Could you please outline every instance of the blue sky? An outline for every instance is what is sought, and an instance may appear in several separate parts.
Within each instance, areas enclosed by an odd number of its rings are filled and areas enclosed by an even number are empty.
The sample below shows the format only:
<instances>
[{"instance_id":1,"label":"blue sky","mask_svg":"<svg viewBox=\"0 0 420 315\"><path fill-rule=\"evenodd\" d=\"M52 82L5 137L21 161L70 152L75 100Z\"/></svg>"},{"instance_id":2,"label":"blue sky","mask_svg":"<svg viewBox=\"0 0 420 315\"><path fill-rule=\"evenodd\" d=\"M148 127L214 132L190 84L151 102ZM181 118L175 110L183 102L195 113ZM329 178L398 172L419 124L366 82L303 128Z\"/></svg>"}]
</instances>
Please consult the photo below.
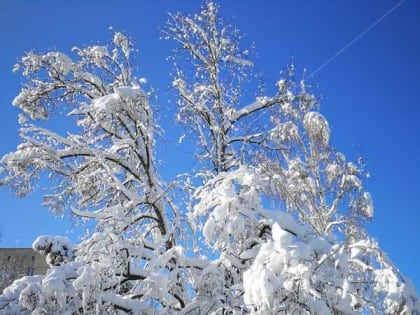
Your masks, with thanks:
<instances>
[{"instance_id":1,"label":"blue sky","mask_svg":"<svg viewBox=\"0 0 420 315\"><path fill-rule=\"evenodd\" d=\"M394 11L315 75L316 91L322 98L321 111L329 121L334 145L352 159L362 156L372 177L368 183L375 205L375 220L367 227L403 273L410 276L420 291L420 206L418 200L420 196L420 53L420 1L406 0ZM115 0L77 1L1 0L0 5L0 35L1 47L0 70L0 155L10 152L18 145L16 109L10 104L20 89L21 76L11 73L13 65L23 53L33 49L44 51L51 49L67 51L73 46L106 41L110 38L109 26L125 32L135 40L139 49L137 61L141 73L157 91L155 100L160 106L161 126L172 125L173 104L169 92L171 64L166 59L175 43L159 40L159 29L167 18L167 12L195 12L202 1L169 0L141 1ZM279 72L292 58L298 67L307 69L308 75L399 2L394 0L375 1L371 0L341 1L220 0L222 15L237 26L257 47L256 68L261 71L267 87L278 80ZM40 205L42 192L20 201L5 188L0 191L0 230L2 235L0 247L28 247L39 234L64 234L73 226L68 219L55 219ZM181 133L175 128L166 134L167 141L160 143L159 156L162 160L162 169L168 178L178 170L183 171L193 164L186 159L189 149L177 147L173 140ZM74 239L77 231L69 234Z\"/></svg>"}]
</instances>

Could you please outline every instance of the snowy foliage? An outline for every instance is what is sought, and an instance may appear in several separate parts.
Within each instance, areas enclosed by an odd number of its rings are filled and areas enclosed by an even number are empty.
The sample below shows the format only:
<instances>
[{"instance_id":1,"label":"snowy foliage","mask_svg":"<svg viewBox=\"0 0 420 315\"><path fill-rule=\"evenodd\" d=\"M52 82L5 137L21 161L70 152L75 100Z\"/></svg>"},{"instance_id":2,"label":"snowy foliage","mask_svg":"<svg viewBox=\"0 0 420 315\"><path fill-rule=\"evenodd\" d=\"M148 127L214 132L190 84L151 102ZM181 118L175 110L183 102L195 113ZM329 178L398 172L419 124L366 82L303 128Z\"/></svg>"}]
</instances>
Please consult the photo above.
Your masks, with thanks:
<instances>
[{"instance_id":1,"label":"snowy foliage","mask_svg":"<svg viewBox=\"0 0 420 315\"><path fill-rule=\"evenodd\" d=\"M51 266L56 266L61 265L73 260L73 246L67 238L58 236L39 236L33 243L33 250L37 251L46 256L47 263Z\"/></svg>"},{"instance_id":2,"label":"snowy foliage","mask_svg":"<svg viewBox=\"0 0 420 315\"><path fill-rule=\"evenodd\" d=\"M20 278L8 287L0 297L0 314L336 314L419 314L420 302L413 287L365 232L365 224L373 218L373 199L365 187L363 166L350 161L333 147L329 124L319 110L319 103L304 82L295 83L293 66L277 81L274 96L262 95L258 89L254 100L245 98L242 91L253 79L250 49L242 49L238 30L224 24L218 14L218 6L207 1L198 14L189 17L179 13L171 16L163 32L165 38L175 40L179 45L175 58L175 73L172 85L178 96L178 121L185 125L185 139L196 142L197 170L188 176L180 176L168 185L159 178L154 155L156 125L147 92L140 88L145 79L136 79L131 62L133 47L131 39L116 31L110 44L75 48L68 54L57 52L27 54L13 70L22 72L27 81L13 103L19 110L21 145L2 158L0 184L9 186L22 198L40 185L49 184L43 204L56 214L68 214L90 224L90 231L79 244L72 244L64 237L41 236L33 242L33 248L45 256L50 268L45 275ZM58 116L68 124L68 131L55 130L47 123Z\"/></svg>"}]
</instances>

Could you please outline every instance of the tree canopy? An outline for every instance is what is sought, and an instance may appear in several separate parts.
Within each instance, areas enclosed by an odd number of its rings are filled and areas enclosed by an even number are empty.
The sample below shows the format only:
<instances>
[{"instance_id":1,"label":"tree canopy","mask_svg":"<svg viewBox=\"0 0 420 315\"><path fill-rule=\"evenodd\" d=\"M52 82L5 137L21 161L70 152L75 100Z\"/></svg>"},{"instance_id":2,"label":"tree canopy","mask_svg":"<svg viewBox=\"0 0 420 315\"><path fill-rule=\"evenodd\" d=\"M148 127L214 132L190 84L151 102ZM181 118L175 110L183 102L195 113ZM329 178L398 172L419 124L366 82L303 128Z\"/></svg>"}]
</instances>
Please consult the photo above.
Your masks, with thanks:
<instances>
[{"instance_id":1,"label":"tree canopy","mask_svg":"<svg viewBox=\"0 0 420 315\"><path fill-rule=\"evenodd\" d=\"M223 22L218 14L218 5L207 1L196 15L172 14L163 30L163 38L177 42L172 87L177 96L177 121L184 126L186 140L194 144L197 166L194 173L180 175L167 184L161 178L155 157L156 135L160 131L149 95L132 63L133 43L126 35L115 31L109 44L76 47L70 52L28 53L13 69L22 72L26 82L12 104L19 109L20 136L22 141L15 151L2 157L0 184L9 186L21 198L41 185L48 189L43 203L54 213L71 215L92 226L90 233L77 245L59 236L41 236L34 241L33 248L46 256L50 268L46 275L23 277L4 290L0 300L0 314L151 314L414 314L420 312L420 303L412 285L396 268L366 231L365 224L373 218L373 199L364 186L365 171L360 163L350 161L332 145L329 124L319 110L319 101L304 80L297 80L293 65L288 66L275 84L276 92L268 96L259 87L253 71L252 48L242 47L241 36L236 28ZM49 119L57 116L72 124L70 130L56 130L49 125ZM255 96L248 96L251 87Z\"/></svg>"}]
</instances>

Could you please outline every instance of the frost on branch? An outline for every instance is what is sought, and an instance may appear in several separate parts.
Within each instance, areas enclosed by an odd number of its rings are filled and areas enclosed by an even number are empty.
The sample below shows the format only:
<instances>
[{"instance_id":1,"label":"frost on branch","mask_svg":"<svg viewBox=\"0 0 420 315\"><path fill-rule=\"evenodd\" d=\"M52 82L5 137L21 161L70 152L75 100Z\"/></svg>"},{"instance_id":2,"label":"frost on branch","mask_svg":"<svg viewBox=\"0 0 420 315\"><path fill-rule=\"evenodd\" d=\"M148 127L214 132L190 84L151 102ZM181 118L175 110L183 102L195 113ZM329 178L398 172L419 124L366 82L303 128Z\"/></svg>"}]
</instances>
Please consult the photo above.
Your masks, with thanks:
<instances>
[{"instance_id":1,"label":"frost on branch","mask_svg":"<svg viewBox=\"0 0 420 315\"><path fill-rule=\"evenodd\" d=\"M172 15L164 30L164 36L178 43L172 87L177 94L178 120L185 126L183 137L195 144L197 168L167 184L160 180L154 156L156 125L148 95L140 86L146 80L136 78L132 63L133 43L123 34L115 31L109 44L74 48L71 53L51 52L45 54L29 53L14 70L22 70L26 83L13 103L19 110L21 145L1 159L0 183L10 187L22 198L42 184L48 186L42 202L55 214L70 214L81 223L88 222L91 228L80 243L72 244L64 237L40 236L33 244L34 249L44 254L51 267L45 275L18 279L0 295L0 314L328 314L419 314L420 306L415 290L368 235L364 226L373 218L373 200L365 185L363 165L350 161L334 147L328 121L319 111L319 103L306 82L295 83L296 70L292 64L280 76L273 95L265 95L259 88L251 97L248 89L253 82L257 86L248 49L242 49L241 37L237 29L222 22L217 4L207 1L198 14L189 17L180 13ZM54 130L49 122L58 118L73 126L70 131Z\"/></svg>"},{"instance_id":2,"label":"frost on branch","mask_svg":"<svg viewBox=\"0 0 420 315\"><path fill-rule=\"evenodd\" d=\"M254 130L255 135L244 137L239 126L249 113L268 107L271 100L260 99L246 107L240 106L241 92L242 85L254 76L251 71L253 64L249 59L249 49L241 49L240 44L241 36L237 29L229 25L225 25L218 15L218 6L211 2L207 2L202 8L200 13L193 16L185 16L180 13L172 15L163 32L165 38L175 40L179 45L175 62L176 70L173 80L173 86L179 97L177 102L179 111L177 117L179 121L189 127L192 136L199 144L196 148L202 162L210 163L211 167L217 171L224 171L238 163L238 157L231 147L235 142L239 145L261 140L258 135L258 130ZM193 72L183 70L193 67Z\"/></svg>"}]
</instances>

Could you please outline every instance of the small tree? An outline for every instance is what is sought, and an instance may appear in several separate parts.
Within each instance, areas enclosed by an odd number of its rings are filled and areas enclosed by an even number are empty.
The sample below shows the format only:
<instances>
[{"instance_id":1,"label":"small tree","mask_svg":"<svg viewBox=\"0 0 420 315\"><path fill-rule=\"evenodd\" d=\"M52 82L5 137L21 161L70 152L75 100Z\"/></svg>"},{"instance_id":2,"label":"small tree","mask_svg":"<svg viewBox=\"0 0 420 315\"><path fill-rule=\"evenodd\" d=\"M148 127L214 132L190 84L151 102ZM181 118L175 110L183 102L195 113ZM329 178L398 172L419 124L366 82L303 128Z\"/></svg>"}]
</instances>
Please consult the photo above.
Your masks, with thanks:
<instances>
[{"instance_id":1,"label":"small tree","mask_svg":"<svg viewBox=\"0 0 420 315\"><path fill-rule=\"evenodd\" d=\"M0 308L8 314L32 313L93 314L144 314L148 313L213 314L275 313L284 314L359 314L363 313L410 314L420 311L419 302L414 290L365 231L364 224L374 216L371 196L363 187L363 171L359 164L349 162L331 146L328 122L319 112L319 103L302 81L299 85L292 79L293 69L277 82L274 96L259 95L247 104L243 89L252 83L252 63L249 59L249 50L240 47L240 36L235 28L222 24L215 3L207 2L198 14L191 17L180 14L172 15L164 30L165 37L176 41L180 45L175 57L176 71L172 86L178 94L178 120L184 124L188 138L196 143L198 167L195 173L166 186L159 178L154 159L154 136L156 129L152 108L131 64L132 43L126 36L116 31L111 45L74 48L75 57L56 52L44 54L29 53L19 64L29 81L13 102L20 110L22 145L2 159L4 171L1 181L14 189L19 196L24 196L32 190L38 177L49 175L54 182L44 200L53 212L70 211L74 216L94 222L94 230L81 244L73 245L63 238L39 237L32 246L46 255L51 266L45 277L24 277L6 289L0 300ZM66 136L50 129L46 121L57 112L64 113L76 124Z\"/></svg>"}]
</instances>

